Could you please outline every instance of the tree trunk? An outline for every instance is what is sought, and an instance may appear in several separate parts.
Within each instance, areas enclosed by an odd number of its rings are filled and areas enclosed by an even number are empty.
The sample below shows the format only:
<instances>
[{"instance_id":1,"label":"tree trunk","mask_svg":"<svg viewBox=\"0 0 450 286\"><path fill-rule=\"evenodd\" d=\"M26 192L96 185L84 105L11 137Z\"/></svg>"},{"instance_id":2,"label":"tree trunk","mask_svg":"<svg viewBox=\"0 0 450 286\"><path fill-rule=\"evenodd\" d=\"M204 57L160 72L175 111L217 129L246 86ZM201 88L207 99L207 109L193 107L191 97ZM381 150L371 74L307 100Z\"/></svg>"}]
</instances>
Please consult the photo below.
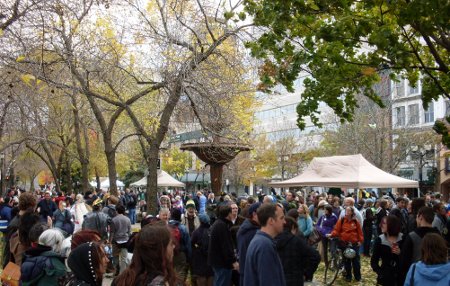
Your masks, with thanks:
<instances>
[{"instance_id":1,"label":"tree trunk","mask_svg":"<svg viewBox=\"0 0 450 286\"><path fill-rule=\"evenodd\" d=\"M117 183L117 175L115 162L115 150L112 145L112 141L109 133L106 137L104 133L104 141L105 147L104 151L106 156L108 168L108 172L109 180L110 184L109 191L112 195L118 196Z\"/></svg>"}]
</instances>

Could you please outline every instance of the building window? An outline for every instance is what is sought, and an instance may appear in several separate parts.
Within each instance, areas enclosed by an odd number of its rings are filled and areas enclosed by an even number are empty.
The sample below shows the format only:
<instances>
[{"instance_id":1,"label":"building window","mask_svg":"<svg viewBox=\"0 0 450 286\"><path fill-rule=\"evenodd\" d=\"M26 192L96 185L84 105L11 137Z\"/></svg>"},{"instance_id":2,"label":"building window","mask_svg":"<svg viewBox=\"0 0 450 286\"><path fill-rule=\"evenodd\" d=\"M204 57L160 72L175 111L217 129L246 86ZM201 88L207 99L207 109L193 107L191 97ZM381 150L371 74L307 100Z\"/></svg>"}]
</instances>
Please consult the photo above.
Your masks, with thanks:
<instances>
[{"instance_id":1,"label":"building window","mask_svg":"<svg viewBox=\"0 0 450 286\"><path fill-rule=\"evenodd\" d=\"M397 97L403 97L405 93L404 92L404 80L401 79L398 83L397 81L395 85Z\"/></svg>"},{"instance_id":2,"label":"building window","mask_svg":"<svg viewBox=\"0 0 450 286\"><path fill-rule=\"evenodd\" d=\"M412 95L420 93L419 92L419 81L417 81L416 84L416 86L414 87L410 85L408 85L408 95Z\"/></svg>"},{"instance_id":3,"label":"building window","mask_svg":"<svg viewBox=\"0 0 450 286\"><path fill-rule=\"evenodd\" d=\"M415 125L419 124L419 105L417 104L413 104L408 106L408 125Z\"/></svg>"},{"instance_id":4,"label":"building window","mask_svg":"<svg viewBox=\"0 0 450 286\"><path fill-rule=\"evenodd\" d=\"M427 110L424 111L424 122L427 123L434 122L434 103L432 102L430 102Z\"/></svg>"},{"instance_id":5,"label":"building window","mask_svg":"<svg viewBox=\"0 0 450 286\"><path fill-rule=\"evenodd\" d=\"M404 126L405 124L405 107L403 106L401 106L396 108L396 121L395 125L398 126Z\"/></svg>"}]
</instances>

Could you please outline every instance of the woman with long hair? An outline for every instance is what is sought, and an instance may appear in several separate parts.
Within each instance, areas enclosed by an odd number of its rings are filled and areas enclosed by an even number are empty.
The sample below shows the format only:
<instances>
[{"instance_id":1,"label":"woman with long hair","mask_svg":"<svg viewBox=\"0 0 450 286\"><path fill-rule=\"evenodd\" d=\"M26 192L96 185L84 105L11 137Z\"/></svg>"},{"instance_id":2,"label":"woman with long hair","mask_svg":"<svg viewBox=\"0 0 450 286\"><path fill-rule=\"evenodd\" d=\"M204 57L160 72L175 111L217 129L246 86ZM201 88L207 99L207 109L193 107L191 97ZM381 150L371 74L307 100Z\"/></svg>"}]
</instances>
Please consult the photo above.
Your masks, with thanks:
<instances>
[{"instance_id":1,"label":"woman with long hair","mask_svg":"<svg viewBox=\"0 0 450 286\"><path fill-rule=\"evenodd\" d=\"M305 204L301 204L298 209L299 217L297 222L299 227L299 230L303 235L307 240L313 229L313 222L309 214L309 210L307 206Z\"/></svg>"},{"instance_id":2,"label":"woman with long hair","mask_svg":"<svg viewBox=\"0 0 450 286\"><path fill-rule=\"evenodd\" d=\"M96 242L90 242L88 243L84 243L73 249L68 258L68 265L76 278L69 283L70 286L102 286L103 276L106 271L107 265L109 261L103 247L103 244Z\"/></svg>"},{"instance_id":3,"label":"woman with long hair","mask_svg":"<svg viewBox=\"0 0 450 286\"><path fill-rule=\"evenodd\" d=\"M450 264L448 261L446 241L437 233L427 233L422 240L421 251L422 256L420 261L411 265L407 274L404 286L422 285L445 286L449 286L450 276Z\"/></svg>"},{"instance_id":4,"label":"woman with long hair","mask_svg":"<svg viewBox=\"0 0 450 286\"><path fill-rule=\"evenodd\" d=\"M171 234L167 226L158 223L154 225L147 225L136 235L132 261L130 265L113 281L112 285L119 286L127 286L132 285L143 286L152 285L150 286L167 285L173 286L177 284L177 279L173 267L173 258L174 244L172 240Z\"/></svg>"},{"instance_id":5,"label":"woman with long hair","mask_svg":"<svg viewBox=\"0 0 450 286\"><path fill-rule=\"evenodd\" d=\"M385 231L375 240L373 254L371 258L371 267L377 274L377 284L385 286L393 286L402 285L398 276L400 255L403 242L401 230L401 221L396 215L389 215L382 218L380 228Z\"/></svg>"}]
</instances>

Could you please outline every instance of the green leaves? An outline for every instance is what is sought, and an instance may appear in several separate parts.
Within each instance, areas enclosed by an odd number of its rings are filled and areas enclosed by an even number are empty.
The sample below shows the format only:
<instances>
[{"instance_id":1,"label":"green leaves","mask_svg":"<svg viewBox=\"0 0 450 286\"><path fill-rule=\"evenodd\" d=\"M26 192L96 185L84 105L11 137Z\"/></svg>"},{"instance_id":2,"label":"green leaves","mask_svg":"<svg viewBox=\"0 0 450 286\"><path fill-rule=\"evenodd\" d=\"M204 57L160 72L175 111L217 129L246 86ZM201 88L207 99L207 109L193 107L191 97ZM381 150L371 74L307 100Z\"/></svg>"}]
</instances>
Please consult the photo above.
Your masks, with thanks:
<instances>
[{"instance_id":1,"label":"green leaves","mask_svg":"<svg viewBox=\"0 0 450 286\"><path fill-rule=\"evenodd\" d=\"M354 95L362 93L383 107L381 99L373 89L373 85L379 81L378 73L388 69L397 76L402 74L414 85L422 74L423 78L423 97L425 105L431 100L443 95L449 97L450 88L449 71L449 46L443 43L449 41L450 5L448 1L439 0L435 1L421 0L407 2L399 1L305 0L293 0L251 1L246 2L246 12L252 16L256 25L264 28L264 32L257 40L246 45L250 49L253 56L264 61L260 69L261 86L266 92L280 83L293 93L293 83L301 73L307 73L312 77L305 81L305 91L301 94L302 100L297 108L299 128L305 128L304 118L310 116L313 123L320 125L318 117L319 102L325 102L344 121L351 120L357 104Z\"/></svg>"}]
</instances>

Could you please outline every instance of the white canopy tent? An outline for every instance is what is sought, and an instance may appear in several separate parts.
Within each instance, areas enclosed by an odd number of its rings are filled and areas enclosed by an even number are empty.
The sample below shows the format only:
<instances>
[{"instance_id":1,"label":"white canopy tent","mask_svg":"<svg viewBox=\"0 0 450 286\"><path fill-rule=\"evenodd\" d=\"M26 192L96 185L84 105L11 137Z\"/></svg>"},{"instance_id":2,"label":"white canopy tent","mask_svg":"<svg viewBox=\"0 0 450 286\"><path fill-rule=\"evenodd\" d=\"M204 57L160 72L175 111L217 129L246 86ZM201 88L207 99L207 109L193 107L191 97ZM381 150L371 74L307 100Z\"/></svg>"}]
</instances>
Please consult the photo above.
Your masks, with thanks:
<instances>
[{"instance_id":1,"label":"white canopy tent","mask_svg":"<svg viewBox=\"0 0 450 286\"><path fill-rule=\"evenodd\" d=\"M314 158L303 173L295 177L288 180L277 182L271 182L268 186L279 187L317 186L326 187L338 187L353 188L357 189L362 188L418 188L419 185L417 181L410 180L390 174L376 167L366 160L360 153L356 155L338 156Z\"/></svg>"},{"instance_id":2,"label":"white canopy tent","mask_svg":"<svg viewBox=\"0 0 450 286\"><path fill-rule=\"evenodd\" d=\"M109 178L101 182L100 186L103 190L103 188L108 188L110 187L110 183ZM117 187L123 187L125 186L123 182L119 180L116 180L116 183Z\"/></svg>"},{"instance_id":3,"label":"white canopy tent","mask_svg":"<svg viewBox=\"0 0 450 286\"><path fill-rule=\"evenodd\" d=\"M166 172L162 170L160 170L159 172L158 170L157 185L159 187L185 187L185 184L177 180L170 175ZM147 179L145 175L143 178L136 182L130 184L130 186L146 186L147 184Z\"/></svg>"}]
</instances>

